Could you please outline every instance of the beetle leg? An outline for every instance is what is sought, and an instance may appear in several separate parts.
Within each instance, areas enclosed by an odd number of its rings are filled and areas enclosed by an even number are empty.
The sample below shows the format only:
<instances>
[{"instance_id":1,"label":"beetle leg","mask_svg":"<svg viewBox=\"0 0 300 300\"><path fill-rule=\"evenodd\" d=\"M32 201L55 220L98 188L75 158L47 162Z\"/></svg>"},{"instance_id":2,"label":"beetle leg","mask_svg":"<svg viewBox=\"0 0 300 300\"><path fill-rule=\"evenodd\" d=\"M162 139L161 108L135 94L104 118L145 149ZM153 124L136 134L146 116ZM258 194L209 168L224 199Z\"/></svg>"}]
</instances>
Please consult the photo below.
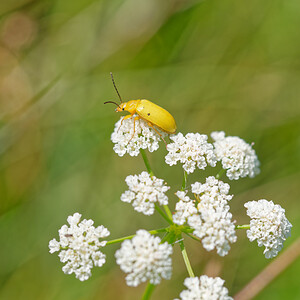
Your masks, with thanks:
<instances>
[{"instance_id":1,"label":"beetle leg","mask_svg":"<svg viewBox=\"0 0 300 300\"><path fill-rule=\"evenodd\" d=\"M129 141L128 140L128 145L130 142L133 138L135 134L135 121L140 119L139 115L138 117L137 115L134 119L134 129L133 134Z\"/></svg>"},{"instance_id":2,"label":"beetle leg","mask_svg":"<svg viewBox=\"0 0 300 300\"><path fill-rule=\"evenodd\" d=\"M128 115L124 116L119 127L117 131L118 132L122 125L123 121L132 117L133 117L133 114Z\"/></svg>"},{"instance_id":3,"label":"beetle leg","mask_svg":"<svg viewBox=\"0 0 300 300\"><path fill-rule=\"evenodd\" d=\"M157 131L151 122L147 122L148 126L152 128L162 139L164 142L167 148L167 143L160 133Z\"/></svg>"}]
</instances>

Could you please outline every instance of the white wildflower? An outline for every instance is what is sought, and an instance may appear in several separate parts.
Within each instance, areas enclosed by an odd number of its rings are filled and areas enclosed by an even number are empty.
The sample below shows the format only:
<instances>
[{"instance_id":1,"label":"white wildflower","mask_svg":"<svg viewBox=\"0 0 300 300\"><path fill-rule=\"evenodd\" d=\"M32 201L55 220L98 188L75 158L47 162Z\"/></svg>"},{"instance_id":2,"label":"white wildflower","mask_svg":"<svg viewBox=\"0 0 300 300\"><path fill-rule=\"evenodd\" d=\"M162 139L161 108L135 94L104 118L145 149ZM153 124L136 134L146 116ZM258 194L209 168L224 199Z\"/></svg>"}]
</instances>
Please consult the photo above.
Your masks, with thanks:
<instances>
[{"instance_id":1,"label":"white wildflower","mask_svg":"<svg viewBox=\"0 0 300 300\"><path fill-rule=\"evenodd\" d=\"M58 255L60 257L60 261L67 264L62 269L64 273L69 274L75 273L76 278L82 281L87 280L91 275L91 270L94 265L100 267L105 263L106 255L98 250L106 245L106 241L98 240L109 236L109 231L102 225L95 228L93 225L94 221L85 219L80 222L81 214L76 213L72 216L69 216L67 220L70 226L63 225L59 231L59 241L52 239L49 243L50 254L59 251L60 251Z\"/></svg>"},{"instance_id":2,"label":"white wildflower","mask_svg":"<svg viewBox=\"0 0 300 300\"><path fill-rule=\"evenodd\" d=\"M188 225L195 230L193 233L195 235L196 235L195 232L196 230L201 228L202 224L202 220L200 215L198 214L193 214L188 217Z\"/></svg>"},{"instance_id":3,"label":"white wildflower","mask_svg":"<svg viewBox=\"0 0 300 300\"><path fill-rule=\"evenodd\" d=\"M228 289L223 286L225 281L219 277L214 278L203 275L199 277L187 278L185 279L184 284L188 289L181 292L180 295L181 300L233 300L233 298L228 295Z\"/></svg>"},{"instance_id":4,"label":"white wildflower","mask_svg":"<svg viewBox=\"0 0 300 300\"><path fill-rule=\"evenodd\" d=\"M223 168L227 170L226 175L231 180L236 180L248 176L251 178L258 174L260 172L259 167L260 164L254 149L242 139L235 136L231 136L225 137L225 133L222 131L218 132L212 132L211 136L214 140L215 154L218 161L221 161Z\"/></svg>"},{"instance_id":5,"label":"white wildflower","mask_svg":"<svg viewBox=\"0 0 300 300\"><path fill-rule=\"evenodd\" d=\"M130 189L126 191L121 195L121 199L123 202L132 203L132 205L136 211L144 213L146 215L153 215L155 208L155 203L158 203L160 205L168 205L168 198L165 194L171 187L166 186L164 180L156 178L155 176L150 176L148 172L143 172L139 175L131 175L127 176L125 180L129 188Z\"/></svg>"},{"instance_id":6,"label":"white wildflower","mask_svg":"<svg viewBox=\"0 0 300 300\"><path fill-rule=\"evenodd\" d=\"M230 249L230 243L236 242L237 238L235 232L235 228L234 221L232 221L232 215L229 211L230 208L228 202L232 199L233 195L228 195L230 187L228 184L221 181L212 176L211 176L206 179L206 183L202 184L198 182L192 184L192 190L198 202L196 214L191 214L188 217L188 225L194 229L193 234L201 239L204 248L208 251L215 249L220 256L226 255Z\"/></svg>"},{"instance_id":7,"label":"white wildflower","mask_svg":"<svg viewBox=\"0 0 300 300\"><path fill-rule=\"evenodd\" d=\"M175 209L176 211L173 217L174 224L182 225L187 222L190 227L194 229L193 234L201 239L204 248L209 251L216 249L218 254L221 256L228 254L230 247L230 243L234 243L237 239L235 229L234 221L232 221L232 215L229 211L230 208L228 202L232 199L233 195L228 195L230 187L228 184L221 181L212 176L211 176L206 179L206 183L202 184L198 182L192 184L192 191L196 198L196 200L192 200L186 195L188 191L179 191L176 194L180 200L176 205Z\"/></svg>"},{"instance_id":8,"label":"white wildflower","mask_svg":"<svg viewBox=\"0 0 300 300\"><path fill-rule=\"evenodd\" d=\"M237 238L235 231L235 226L232 220L232 215L229 211L229 205L221 206L214 209L213 208L201 207L199 210L199 214L192 216L188 218L188 223L194 230L193 234L198 237L202 240L203 247L208 251L217 250L218 255L223 256L227 255L230 249L230 243L236 242Z\"/></svg>"},{"instance_id":9,"label":"white wildflower","mask_svg":"<svg viewBox=\"0 0 300 300\"><path fill-rule=\"evenodd\" d=\"M223 206L228 204L228 202L232 199L233 195L228 195L230 187L229 184L223 182L217 179L213 176L209 176L206 180L206 183L204 184L197 182L191 185L192 189L192 193L196 195L199 202L198 208L203 207L212 208L216 209L218 207Z\"/></svg>"},{"instance_id":10,"label":"white wildflower","mask_svg":"<svg viewBox=\"0 0 300 300\"><path fill-rule=\"evenodd\" d=\"M197 209L195 205L195 201L191 200L188 196L186 196L187 191L178 191L176 194L180 201L176 203L175 211L176 209L176 211L174 215L173 216L173 222L179 225L183 225L186 222L188 217L196 213L197 213Z\"/></svg>"},{"instance_id":11,"label":"white wildflower","mask_svg":"<svg viewBox=\"0 0 300 300\"><path fill-rule=\"evenodd\" d=\"M117 264L119 264L121 269L127 274L126 279L127 285L132 286L136 286L148 280L153 284L159 284L162 278L167 279L171 279L172 267L172 262L171 258L172 250L172 246L166 242L161 245L161 238L153 236L145 230L138 230L136 236L130 240L125 240L122 244L120 249L116 251L115 255Z\"/></svg>"},{"instance_id":12,"label":"white wildflower","mask_svg":"<svg viewBox=\"0 0 300 300\"><path fill-rule=\"evenodd\" d=\"M152 152L158 149L161 138L153 128L149 127L145 121L141 119L135 121L135 134L134 131L134 118L138 115L135 115L131 118L125 119L122 123L123 117L115 124L114 132L111 134L111 139L114 144L113 150L120 156L123 156L126 152L131 156L137 156L141 149L147 149ZM161 137L165 137L168 135L166 133L157 128L155 129L163 136Z\"/></svg>"},{"instance_id":13,"label":"white wildflower","mask_svg":"<svg viewBox=\"0 0 300 300\"><path fill-rule=\"evenodd\" d=\"M214 167L216 164L216 158L213 149L213 145L207 142L207 135L196 133L189 133L185 136L181 133L177 133L179 134L169 137L174 142L167 145L167 149L169 152L165 158L165 162L171 166L176 165L178 161L183 164L183 169L188 173L193 173L196 168L201 169L205 169L209 165Z\"/></svg>"},{"instance_id":14,"label":"white wildflower","mask_svg":"<svg viewBox=\"0 0 300 300\"><path fill-rule=\"evenodd\" d=\"M283 243L291 234L291 230L292 224L288 220L285 215L285 210L279 205L275 205L272 201L268 201L264 199L256 201L249 201L244 205L247 209L247 215L251 218L250 225L250 230L247 230L247 236L251 242L257 239L258 247L265 246L264 254L266 258L271 258L277 256L278 252L282 249Z\"/></svg>"}]
</instances>

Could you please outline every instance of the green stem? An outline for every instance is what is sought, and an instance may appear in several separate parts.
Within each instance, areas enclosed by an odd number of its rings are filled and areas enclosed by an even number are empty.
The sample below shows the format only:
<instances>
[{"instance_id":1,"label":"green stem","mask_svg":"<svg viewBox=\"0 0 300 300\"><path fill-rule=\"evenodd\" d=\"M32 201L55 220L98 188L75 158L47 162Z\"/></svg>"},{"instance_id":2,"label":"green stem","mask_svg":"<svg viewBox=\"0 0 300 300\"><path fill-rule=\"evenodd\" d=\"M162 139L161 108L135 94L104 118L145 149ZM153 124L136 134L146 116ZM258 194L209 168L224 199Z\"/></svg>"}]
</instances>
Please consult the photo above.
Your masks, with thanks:
<instances>
[{"instance_id":1,"label":"green stem","mask_svg":"<svg viewBox=\"0 0 300 300\"><path fill-rule=\"evenodd\" d=\"M201 242L201 240L197 237L189 233L184 233L186 234L191 238L199 242Z\"/></svg>"},{"instance_id":2,"label":"green stem","mask_svg":"<svg viewBox=\"0 0 300 300\"><path fill-rule=\"evenodd\" d=\"M147 170L150 175L150 176L154 176L154 174L150 166L150 165L149 161L147 157L144 149L140 149L140 152L142 156ZM164 207L166 213L170 220L172 220L172 214L168 206L166 205L162 206Z\"/></svg>"},{"instance_id":3,"label":"green stem","mask_svg":"<svg viewBox=\"0 0 300 300\"><path fill-rule=\"evenodd\" d=\"M155 287L155 285L154 285L149 282L148 283L148 284L143 295L142 300L146 300L150 299L152 293Z\"/></svg>"},{"instance_id":4,"label":"green stem","mask_svg":"<svg viewBox=\"0 0 300 300\"><path fill-rule=\"evenodd\" d=\"M163 205L165 211L170 220L172 220L172 214L168 206L167 205Z\"/></svg>"},{"instance_id":5,"label":"green stem","mask_svg":"<svg viewBox=\"0 0 300 300\"><path fill-rule=\"evenodd\" d=\"M150 176L154 176L154 174L150 166L149 160L148 159L146 155L146 153L144 149L140 149L140 152L144 161L145 165L147 170L150 175Z\"/></svg>"},{"instance_id":6,"label":"green stem","mask_svg":"<svg viewBox=\"0 0 300 300\"><path fill-rule=\"evenodd\" d=\"M190 233L194 232L194 229L193 229L188 226L183 226L181 229L182 232L186 233Z\"/></svg>"},{"instance_id":7,"label":"green stem","mask_svg":"<svg viewBox=\"0 0 300 300\"><path fill-rule=\"evenodd\" d=\"M246 225L236 225L236 229L250 229L250 225L248 224Z\"/></svg>"},{"instance_id":8,"label":"green stem","mask_svg":"<svg viewBox=\"0 0 300 300\"><path fill-rule=\"evenodd\" d=\"M186 189L187 181L187 173L188 172L184 171L183 181L182 184L181 191L184 191Z\"/></svg>"},{"instance_id":9,"label":"green stem","mask_svg":"<svg viewBox=\"0 0 300 300\"><path fill-rule=\"evenodd\" d=\"M221 169L217 175L216 174L216 179L220 179L224 173L225 171L225 169Z\"/></svg>"},{"instance_id":10,"label":"green stem","mask_svg":"<svg viewBox=\"0 0 300 300\"><path fill-rule=\"evenodd\" d=\"M171 219L163 212L157 204L155 204L155 208L160 215L170 224L172 225L173 223Z\"/></svg>"},{"instance_id":11,"label":"green stem","mask_svg":"<svg viewBox=\"0 0 300 300\"><path fill-rule=\"evenodd\" d=\"M132 235L124 237L121 238L108 241L107 241L106 245L115 244L123 241L127 239L131 239L135 236L137 235L135 234L133 235ZM161 232L165 232L169 229L167 228L162 228L160 229L148 231L151 234L157 234Z\"/></svg>"},{"instance_id":12,"label":"green stem","mask_svg":"<svg viewBox=\"0 0 300 300\"><path fill-rule=\"evenodd\" d=\"M180 246L182 255L187 269L188 273L190 277L195 277L194 273L193 271L189 260L187 254L183 241L181 241L183 240L179 241Z\"/></svg>"},{"instance_id":13,"label":"green stem","mask_svg":"<svg viewBox=\"0 0 300 300\"><path fill-rule=\"evenodd\" d=\"M165 236L162 238L161 243L162 245L164 242L168 242L170 245L169 240L172 235L169 231L166 235L165 233Z\"/></svg>"}]
</instances>

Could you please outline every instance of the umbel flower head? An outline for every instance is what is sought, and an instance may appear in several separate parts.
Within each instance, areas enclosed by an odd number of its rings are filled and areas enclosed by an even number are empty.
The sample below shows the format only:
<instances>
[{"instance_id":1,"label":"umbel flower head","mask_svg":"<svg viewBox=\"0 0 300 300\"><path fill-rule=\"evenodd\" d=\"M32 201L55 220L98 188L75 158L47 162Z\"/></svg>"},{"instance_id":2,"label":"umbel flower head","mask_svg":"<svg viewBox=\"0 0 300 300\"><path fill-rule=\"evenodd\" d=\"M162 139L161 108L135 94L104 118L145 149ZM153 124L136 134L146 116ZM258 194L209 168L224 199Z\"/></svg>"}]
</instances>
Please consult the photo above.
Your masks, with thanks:
<instances>
[{"instance_id":1,"label":"umbel flower head","mask_svg":"<svg viewBox=\"0 0 300 300\"><path fill-rule=\"evenodd\" d=\"M275 205L272 201L268 201L264 199L256 201L249 201L243 205L247 208L247 214L251 219L250 224L250 228L247 232L247 236L251 242L257 239L258 247L265 246L264 254L266 258L271 258L277 256L278 252L282 249L284 241L291 235L291 230L292 224L288 220L285 215L285 210L279 205Z\"/></svg>"},{"instance_id":2,"label":"umbel flower head","mask_svg":"<svg viewBox=\"0 0 300 300\"><path fill-rule=\"evenodd\" d=\"M187 278L185 279L184 284L188 289L181 292L180 297L181 300L233 300L233 297L228 296L228 292L227 288L223 286L225 281L218 277L215 278L209 277L207 275L203 275L199 277ZM179 299L174 299L177 300Z\"/></svg>"},{"instance_id":3,"label":"umbel flower head","mask_svg":"<svg viewBox=\"0 0 300 300\"><path fill-rule=\"evenodd\" d=\"M225 137L225 133L223 131L217 132L211 132L211 136L214 140L215 155L216 155L218 161L221 161L223 169L227 170L226 175L230 180L236 180L248 176L251 178L258 174L260 172L259 167L260 164L254 149L242 139L235 136L231 136Z\"/></svg>"},{"instance_id":4,"label":"umbel flower head","mask_svg":"<svg viewBox=\"0 0 300 300\"><path fill-rule=\"evenodd\" d=\"M91 275L91 270L93 266L101 267L105 262L106 256L98 249L106 245L106 241L100 241L100 239L107 237L111 233L102 225L95 228L93 225L93 220L87 220L85 219L80 222L81 214L76 213L72 216L70 216L66 219L70 226L63 225L59 231L59 241L52 239L49 244L50 253L59 252L58 256L59 256L61 262L66 263L62 269L64 273L69 274L75 273L75 276L81 281L87 280Z\"/></svg>"},{"instance_id":5,"label":"umbel flower head","mask_svg":"<svg viewBox=\"0 0 300 300\"><path fill-rule=\"evenodd\" d=\"M192 184L192 192L195 196L197 200L193 200L186 196L186 192L177 192L176 194L180 200L176 205L176 212L173 218L175 224L182 225L187 222L190 227L194 229L193 234L201 239L204 248L208 251L215 249L220 256L224 256L227 255L230 249L230 243L234 243L237 239L235 231L234 221L232 221L232 215L229 211L230 208L228 202L232 199L232 195L228 195L230 186L212 176L211 176L206 179L206 183L202 184L198 182Z\"/></svg>"},{"instance_id":6,"label":"umbel flower head","mask_svg":"<svg viewBox=\"0 0 300 300\"><path fill-rule=\"evenodd\" d=\"M192 193L196 196L199 203L198 206L198 210L204 207L216 209L218 207L227 205L228 203L233 197L232 195L228 195L230 187L229 184L225 183L222 181L217 179L213 176L208 176L204 184L197 182L191 185L192 189Z\"/></svg>"},{"instance_id":7,"label":"umbel flower head","mask_svg":"<svg viewBox=\"0 0 300 300\"><path fill-rule=\"evenodd\" d=\"M208 251L213 251L211 250L216 249L218 255L223 256L227 255L230 249L230 243L235 243L237 239L234 222L232 220L232 215L229 211L229 205L221 206L215 209L209 208L200 208L199 213L188 218L188 223L194 230L193 234L201 239L203 247Z\"/></svg>"},{"instance_id":8,"label":"umbel flower head","mask_svg":"<svg viewBox=\"0 0 300 300\"><path fill-rule=\"evenodd\" d=\"M201 169L205 169L209 165L213 167L216 165L216 158L213 149L213 145L207 142L207 135L196 133L189 133L185 136L181 133L177 133L179 134L169 137L174 142L167 145L167 150L170 152L165 156L165 161L169 166L176 165L178 161L183 165L183 169L188 173L193 173L196 168Z\"/></svg>"},{"instance_id":9,"label":"umbel flower head","mask_svg":"<svg viewBox=\"0 0 300 300\"><path fill-rule=\"evenodd\" d=\"M136 236L130 240L125 240L122 244L120 249L116 251L115 255L117 264L119 264L121 269L127 274L126 279L127 285L132 286L136 286L143 282L149 280L151 283L156 285L160 283L162 278L167 279L171 279L172 269L172 264L171 255L173 250L171 245L166 242L161 244L161 238L153 236L145 230L138 230Z\"/></svg>"},{"instance_id":10,"label":"umbel flower head","mask_svg":"<svg viewBox=\"0 0 300 300\"><path fill-rule=\"evenodd\" d=\"M206 178L206 182L202 184L198 182L192 185L192 191L196 196L196 197L199 202L197 206L198 210L198 215L193 216L188 219L188 222L191 227L195 229L194 234L202 240L203 247L208 251L215 249L220 256L224 256L227 255L230 249L230 243L235 243L237 239L234 222L232 219L232 215L229 211L230 209L228 202L232 199L233 195L228 195L230 187L228 184L221 181L212 176Z\"/></svg>"},{"instance_id":11,"label":"umbel flower head","mask_svg":"<svg viewBox=\"0 0 300 300\"><path fill-rule=\"evenodd\" d=\"M159 148L159 142L162 140L156 131L153 128L149 127L145 121L141 119L135 120L135 133L134 130L134 119L138 115L134 115L132 118L124 119L124 121L122 116L119 121L115 125L115 129L111 136L111 139L114 144L113 150L120 156L123 156L126 152L131 156L137 156L141 149L148 149L151 153ZM156 129L162 136L166 138L167 134L157 128Z\"/></svg>"},{"instance_id":12,"label":"umbel flower head","mask_svg":"<svg viewBox=\"0 0 300 300\"><path fill-rule=\"evenodd\" d=\"M121 199L123 202L132 203L132 205L136 211L144 213L146 215L153 215L155 207L155 203L162 205L168 205L168 198L164 193L170 189L170 187L166 186L164 180L156 178L155 176L150 176L148 172L143 172L139 175L131 175L127 176L125 180L129 188L129 189L122 194Z\"/></svg>"},{"instance_id":13,"label":"umbel flower head","mask_svg":"<svg viewBox=\"0 0 300 300\"><path fill-rule=\"evenodd\" d=\"M195 201L191 199L186 195L188 191L178 191L175 193L179 200L176 204L175 211L176 211L173 216L173 222L179 225L181 225L185 224L189 216L190 216L197 213L197 209L195 203Z\"/></svg>"}]
</instances>

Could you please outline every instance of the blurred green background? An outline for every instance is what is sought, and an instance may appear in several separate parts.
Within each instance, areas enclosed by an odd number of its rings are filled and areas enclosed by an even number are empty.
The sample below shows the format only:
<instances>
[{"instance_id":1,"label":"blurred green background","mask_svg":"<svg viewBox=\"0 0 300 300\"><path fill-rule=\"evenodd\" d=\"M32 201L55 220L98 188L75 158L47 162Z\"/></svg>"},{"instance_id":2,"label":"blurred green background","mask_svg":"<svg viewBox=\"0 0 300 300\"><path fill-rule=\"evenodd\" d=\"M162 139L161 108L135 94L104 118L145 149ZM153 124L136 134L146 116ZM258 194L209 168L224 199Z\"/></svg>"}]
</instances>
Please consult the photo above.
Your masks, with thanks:
<instances>
[{"instance_id":1,"label":"blurred green background","mask_svg":"<svg viewBox=\"0 0 300 300\"><path fill-rule=\"evenodd\" d=\"M97 225L103 224L110 229L112 239L133 233L139 228L152 229L163 227L166 223L158 216L146 217L134 211L131 206L120 201L120 195L126 188L124 180L127 175L140 173L145 168L141 157L118 157L113 151L110 135L119 116L114 113L114 106L104 106L103 101L118 100L108 72L112 71L123 99L149 99L170 111L175 116L180 133L197 132L208 134L214 130L224 130L227 135L236 135L255 143L254 147L261 162L261 174L254 179L247 178L231 183L231 191L235 196L232 201L232 212L238 224L249 223L243 204L247 201L265 198L283 206L293 226L292 237L287 240L283 251L299 237L300 101L300 0L204 1L162 0L75 0L71 1L55 0L1 0L0 5L0 211L1 258L0 273L0 299L139 299L146 285L135 288L126 287L124 275L114 261L114 252L120 245L106 246L107 262L104 267L93 269L93 276L87 282L80 282L73 276L64 275L58 257L48 253L48 240L58 236L57 230L65 223L67 216L78 211L87 219L92 218ZM224 278L231 295L235 294L270 262L262 254L263 249L248 241L244 232L238 232L238 241L224 259L203 251L202 246L193 240L186 240L187 250L197 276L204 273ZM254 299L300 299L299 276L300 264L298 259ZM174 299L183 288L183 281L187 274L179 249L175 246L173 278L169 281L164 281L154 290L153 299ZM173 194L181 186L182 174L180 166L170 167L164 164L165 148L162 143L160 149L149 156L155 174L173 186L169 194L172 208L175 201ZM205 179L203 173L195 172L188 181ZM210 169L205 174L215 174L216 169Z\"/></svg>"}]
</instances>

